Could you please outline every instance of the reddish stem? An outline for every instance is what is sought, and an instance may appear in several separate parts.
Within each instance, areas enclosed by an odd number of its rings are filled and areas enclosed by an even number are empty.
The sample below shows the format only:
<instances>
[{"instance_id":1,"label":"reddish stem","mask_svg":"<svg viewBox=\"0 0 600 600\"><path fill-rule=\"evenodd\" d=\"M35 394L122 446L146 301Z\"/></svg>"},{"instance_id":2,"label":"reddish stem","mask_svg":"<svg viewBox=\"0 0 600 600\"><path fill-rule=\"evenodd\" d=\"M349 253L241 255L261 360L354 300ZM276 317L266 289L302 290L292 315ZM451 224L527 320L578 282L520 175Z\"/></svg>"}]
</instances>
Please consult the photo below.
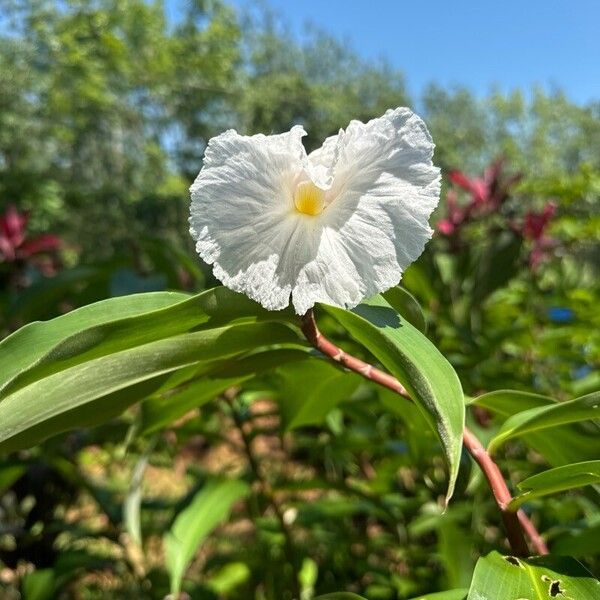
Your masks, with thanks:
<instances>
[{"instance_id":1,"label":"reddish stem","mask_svg":"<svg viewBox=\"0 0 600 600\"><path fill-rule=\"evenodd\" d=\"M541 535L532 522L523 510L519 508L517 515L522 528L529 538L535 550L538 555L549 555L549 550Z\"/></svg>"},{"instance_id":2,"label":"reddish stem","mask_svg":"<svg viewBox=\"0 0 600 600\"><path fill-rule=\"evenodd\" d=\"M508 510L508 505L512 499L510 492L499 468L476 437L469 429L465 428L463 434L464 446L483 471L501 514L511 549L517 556L527 556L529 552L523 532L527 532L537 553L541 555L548 554L548 550L540 535L533 524L521 509L517 513ZM347 353L334 344L323 335L318 328L311 309L302 318L302 330L306 338L314 347L333 360L368 379L385 387L397 393L406 399L412 401L407 391L396 378Z\"/></svg>"},{"instance_id":3,"label":"reddish stem","mask_svg":"<svg viewBox=\"0 0 600 600\"><path fill-rule=\"evenodd\" d=\"M502 517L509 543L513 552L519 556L527 556L529 553L518 514L507 509L512 497L499 468L473 433L466 426L463 433L464 445L473 458L481 468L486 478ZM528 520L524 512L523 517Z\"/></svg>"}]
</instances>

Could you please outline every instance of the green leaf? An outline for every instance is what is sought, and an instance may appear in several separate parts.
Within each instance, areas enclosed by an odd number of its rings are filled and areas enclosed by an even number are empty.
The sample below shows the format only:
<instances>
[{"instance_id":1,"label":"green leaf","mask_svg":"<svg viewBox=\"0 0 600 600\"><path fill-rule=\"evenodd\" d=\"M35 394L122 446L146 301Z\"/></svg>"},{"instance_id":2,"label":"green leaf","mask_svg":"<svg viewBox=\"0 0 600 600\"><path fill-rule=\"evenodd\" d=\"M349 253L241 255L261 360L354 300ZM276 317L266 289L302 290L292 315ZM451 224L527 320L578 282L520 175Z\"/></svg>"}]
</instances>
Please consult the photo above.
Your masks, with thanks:
<instances>
[{"instance_id":1,"label":"green leaf","mask_svg":"<svg viewBox=\"0 0 600 600\"><path fill-rule=\"evenodd\" d=\"M600 597L600 583L575 559L568 557L547 556L524 559L512 557L505 557L496 552L492 552L485 557L479 559L475 569L469 593L468 600L505 600L510 599L549 600L562 598L576 600L589 600Z\"/></svg>"},{"instance_id":2,"label":"green leaf","mask_svg":"<svg viewBox=\"0 0 600 600\"><path fill-rule=\"evenodd\" d=\"M367 600L363 597L353 593L343 592L336 592L316 597L314 600Z\"/></svg>"},{"instance_id":3,"label":"green leaf","mask_svg":"<svg viewBox=\"0 0 600 600\"><path fill-rule=\"evenodd\" d=\"M123 519L126 530L133 542L139 546L142 546L141 515L142 488L143 478L147 468L150 456L156 444L157 438L155 437L149 441L143 453L137 461L132 474L128 490L123 503Z\"/></svg>"},{"instance_id":4,"label":"green leaf","mask_svg":"<svg viewBox=\"0 0 600 600\"><path fill-rule=\"evenodd\" d=\"M460 589L456 589L439 592L416 597L411 600L466 600L469 590L461 588Z\"/></svg>"},{"instance_id":5,"label":"green leaf","mask_svg":"<svg viewBox=\"0 0 600 600\"><path fill-rule=\"evenodd\" d=\"M60 271L52 277L41 277L15 296L7 308L7 315L10 320L29 321L46 316L54 310L65 297L70 298L74 296L79 300L79 291L98 287L103 289L100 298L108 294L106 283L111 271L106 265L79 265L74 267L65 269Z\"/></svg>"},{"instance_id":6,"label":"green leaf","mask_svg":"<svg viewBox=\"0 0 600 600\"><path fill-rule=\"evenodd\" d=\"M380 295L361 304L351 312L328 306L323 306L354 338L365 346L405 387L413 400L423 413L440 438L449 466L450 473L447 495L447 501L453 492L459 468L465 416L464 398L460 382L455 371L430 340L408 322L400 317ZM406 402L401 397L397 402Z\"/></svg>"},{"instance_id":7,"label":"green leaf","mask_svg":"<svg viewBox=\"0 0 600 600\"><path fill-rule=\"evenodd\" d=\"M600 548L598 541L600 538L600 515L595 515L587 518L582 522L577 523L576 528L572 522L568 524L568 529L563 533L552 539L552 543L551 550L553 554L560 555L570 555L578 558L589 559L600 554Z\"/></svg>"},{"instance_id":8,"label":"green leaf","mask_svg":"<svg viewBox=\"0 0 600 600\"><path fill-rule=\"evenodd\" d=\"M213 480L205 485L195 496L189 506L179 513L164 540L165 548L165 561L171 583L171 593L178 594L186 570L201 543L217 526L228 518L233 504L248 493L249 487L245 482L233 480Z\"/></svg>"},{"instance_id":9,"label":"green leaf","mask_svg":"<svg viewBox=\"0 0 600 600\"><path fill-rule=\"evenodd\" d=\"M488 449L491 454L503 443L509 439L526 434L562 425L600 417L600 391L569 401L530 409L514 415L505 422L496 436L491 441Z\"/></svg>"},{"instance_id":10,"label":"green leaf","mask_svg":"<svg viewBox=\"0 0 600 600\"><path fill-rule=\"evenodd\" d=\"M328 413L342 401L348 399L363 381L361 377L353 373L345 372L329 362L313 358L312 360L294 363L277 369L275 377L276 385L279 395L279 402L283 426L286 431L308 425L320 424L324 421Z\"/></svg>"},{"instance_id":11,"label":"green leaf","mask_svg":"<svg viewBox=\"0 0 600 600\"><path fill-rule=\"evenodd\" d=\"M302 597L306 595L310 597L314 596L314 587L318 578L318 564L312 559L308 557L305 557L302 562L302 566L298 572L298 581L300 584Z\"/></svg>"},{"instance_id":12,"label":"green leaf","mask_svg":"<svg viewBox=\"0 0 600 600\"><path fill-rule=\"evenodd\" d=\"M39 325L39 334L44 336L48 328L55 332L53 345L40 354L33 346L37 340L29 340L27 345L37 358L19 369L20 373L7 380L0 380L0 390L3 396L39 379L96 358L194 330L207 329L244 321L269 320L285 320L285 313L270 313L254 302L223 287L217 287L174 304L124 318L119 317L108 320L95 310L104 303L93 305L94 309L87 313L84 328L78 320L79 327L75 332L58 328L56 323L66 316ZM123 297L118 305L127 311L128 302L141 303L147 294ZM24 345L23 339L18 344Z\"/></svg>"},{"instance_id":13,"label":"green leaf","mask_svg":"<svg viewBox=\"0 0 600 600\"><path fill-rule=\"evenodd\" d=\"M220 596L225 596L229 594L235 589L247 581L251 576L251 571L247 564L240 562L233 562L225 565L207 581L207 587Z\"/></svg>"},{"instance_id":14,"label":"green leaf","mask_svg":"<svg viewBox=\"0 0 600 600\"><path fill-rule=\"evenodd\" d=\"M299 339L288 327L277 323L256 323L230 326L171 337L97 358L55 373L21 388L0 401L0 450L4 451L30 446L57 433L80 426L96 425L119 414L127 407L159 389L169 375L179 369L204 361L209 361L236 355L266 345L291 343Z\"/></svg>"},{"instance_id":15,"label":"green leaf","mask_svg":"<svg viewBox=\"0 0 600 600\"><path fill-rule=\"evenodd\" d=\"M13 485L27 470L27 465L24 463L17 463L7 462L0 464L0 494L2 494L5 490Z\"/></svg>"},{"instance_id":16,"label":"green leaf","mask_svg":"<svg viewBox=\"0 0 600 600\"><path fill-rule=\"evenodd\" d=\"M24 577L22 585L23 596L24 600L51 600L55 598L56 586L56 575L53 569L47 568L33 571L29 573Z\"/></svg>"},{"instance_id":17,"label":"green leaf","mask_svg":"<svg viewBox=\"0 0 600 600\"><path fill-rule=\"evenodd\" d=\"M298 349L286 349L282 349L262 351L237 359L204 364L194 369L193 377L187 379L180 385L160 395L149 398L142 403L142 419L140 434L148 434L163 428L193 409L203 405L228 388L253 378L258 374L289 362L308 359L308 352Z\"/></svg>"},{"instance_id":18,"label":"green leaf","mask_svg":"<svg viewBox=\"0 0 600 600\"><path fill-rule=\"evenodd\" d=\"M46 322L35 322L24 326L0 342L0 389L4 387L13 377L30 368L62 340L91 327L119 319L125 319L145 313L155 311L179 302L188 297L186 294L169 292L156 292L117 298L113 298L83 307Z\"/></svg>"},{"instance_id":19,"label":"green leaf","mask_svg":"<svg viewBox=\"0 0 600 600\"><path fill-rule=\"evenodd\" d=\"M440 520L438 528L438 546L439 554L444 566L445 577L444 580L446 585L453 588L460 586L468 586L470 582L475 562L471 554L472 539L468 536L464 536L464 531L454 519L450 518L452 513L450 509ZM464 594L461 598L466 597L466 589Z\"/></svg>"},{"instance_id":20,"label":"green leaf","mask_svg":"<svg viewBox=\"0 0 600 600\"><path fill-rule=\"evenodd\" d=\"M390 305L395 310L421 332L426 334L427 328L426 319L418 302L412 294L402 287L396 286L391 288L382 294L384 298Z\"/></svg>"},{"instance_id":21,"label":"green leaf","mask_svg":"<svg viewBox=\"0 0 600 600\"><path fill-rule=\"evenodd\" d=\"M402 404L398 402L397 394L385 388L381 388L378 394L381 402L384 407L399 417L404 422L405 426L404 437L409 447L411 456L417 463L427 459L437 447L439 444L435 431L431 428L422 412L415 404L406 402Z\"/></svg>"},{"instance_id":22,"label":"green leaf","mask_svg":"<svg viewBox=\"0 0 600 600\"><path fill-rule=\"evenodd\" d=\"M489 392L471 400L470 404L475 404L505 416L510 416L528 409L556 404L556 401L550 397L532 393L515 390L496 390L498 391Z\"/></svg>"},{"instance_id":23,"label":"green leaf","mask_svg":"<svg viewBox=\"0 0 600 600\"><path fill-rule=\"evenodd\" d=\"M478 306L493 292L506 284L517 273L517 262L520 255L522 244L522 238L511 231L503 231L499 235L491 237L476 263L471 301L472 305Z\"/></svg>"},{"instance_id":24,"label":"green leaf","mask_svg":"<svg viewBox=\"0 0 600 600\"><path fill-rule=\"evenodd\" d=\"M588 433L573 425L564 425L553 427L551 436L545 435L544 431L527 433L523 437L526 443L537 451L553 466L559 466L591 459L598 455L597 444L597 433ZM530 393L513 390L500 390L481 395L471 402L486 408L503 417L509 417L526 410L546 406L553 406L559 404L553 398Z\"/></svg>"},{"instance_id":25,"label":"green leaf","mask_svg":"<svg viewBox=\"0 0 600 600\"><path fill-rule=\"evenodd\" d=\"M525 493L514 498L509 507L514 510L524 503L532 499L575 488L600 483L600 460L593 460L554 468L528 478L518 484L518 488Z\"/></svg>"},{"instance_id":26,"label":"green leaf","mask_svg":"<svg viewBox=\"0 0 600 600\"><path fill-rule=\"evenodd\" d=\"M420 260L410 265L402 276L402 284L404 288L410 291L410 293L416 295L420 300L428 304L439 301L439 294L435 287L435 283L441 283L441 278L432 277L431 274L433 267L429 264L425 264L425 260Z\"/></svg>"}]
</instances>

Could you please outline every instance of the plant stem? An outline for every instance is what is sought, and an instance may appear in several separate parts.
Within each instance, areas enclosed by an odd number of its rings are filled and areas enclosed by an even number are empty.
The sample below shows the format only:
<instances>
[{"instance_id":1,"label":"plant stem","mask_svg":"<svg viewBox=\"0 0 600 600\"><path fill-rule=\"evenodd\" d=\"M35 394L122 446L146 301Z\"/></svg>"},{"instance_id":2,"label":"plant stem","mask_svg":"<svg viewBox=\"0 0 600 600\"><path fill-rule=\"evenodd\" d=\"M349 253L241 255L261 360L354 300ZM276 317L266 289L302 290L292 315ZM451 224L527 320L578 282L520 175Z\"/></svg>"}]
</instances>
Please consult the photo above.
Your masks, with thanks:
<instances>
[{"instance_id":1,"label":"plant stem","mask_svg":"<svg viewBox=\"0 0 600 600\"><path fill-rule=\"evenodd\" d=\"M259 484L262 492L269 504L273 509L280 526L281 531L284 537L284 545L286 558L292 568L292 590L295 600L300 600L301 594L298 575L298 567L292 532L285 520L284 513L276 498L270 483L264 475L252 448L252 440L244 428L244 424L238 412L235 407L232 399L226 398L230 408L232 417L240 434L247 460L254 477Z\"/></svg>"},{"instance_id":2,"label":"plant stem","mask_svg":"<svg viewBox=\"0 0 600 600\"><path fill-rule=\"evenodd\" d=\"M538 555L549 555L549 550L540 533L523 510L519 509L516 513L522 528L529 538L535 550Z\"/></svg>"},{"instance_id":3,"label":"plant stem","mask_svg":"<svg viewBox=\"0 0 600 600\"><path fill-rule=\"evenodd\" d=\"M473 433L466 427L463 433L464 446L483 471L500 512L506 531L509 544L513 553L519 556L527 556L529 552L524 535L524 530L528 534L535 549L538 554L548 554L548 550L539 533L522 509L515 513L506 509L512 498L509 490L499 468ZM409 401L412 401L407 391L396 378L343 351L324 336L319 330L315 320L313 311L309 310L302 318L302 330L306 338L314 347L333 360L368 379L397 393Z\"/></svg>"},{"instance_id":4,"label":"plant stem","mask_svg":"<svg viewBox=\"0 0 600 600\"><path fill-rule=\"evenodd\" d=\"M501 514L509 543L514 554L518 556L527 556L529 552L519 518L516 513L507 510L508 505L512 498L501 472L499 468L473 433L466 426L463 433L463 442L465 447L483 471Z\"/></svg>"}]
</instances>

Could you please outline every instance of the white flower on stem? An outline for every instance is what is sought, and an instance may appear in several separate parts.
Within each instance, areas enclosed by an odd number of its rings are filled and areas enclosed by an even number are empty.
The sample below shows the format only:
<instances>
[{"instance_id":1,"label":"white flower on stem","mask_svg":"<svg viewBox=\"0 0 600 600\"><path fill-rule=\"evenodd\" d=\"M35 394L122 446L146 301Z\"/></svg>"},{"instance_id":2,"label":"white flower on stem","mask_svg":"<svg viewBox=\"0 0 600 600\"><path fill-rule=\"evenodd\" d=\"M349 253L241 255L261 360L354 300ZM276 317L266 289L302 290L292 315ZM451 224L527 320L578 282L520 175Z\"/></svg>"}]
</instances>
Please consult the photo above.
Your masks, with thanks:
<instances>
[{"instance_id":1,"label":"white flower on stem","mask_svg":"<svg viewBox=\"0 0 600 600\"><path fill-rule=\"evenodd\" d=\"M302 126L294 126L289 132L277 135L242 136L232 129L211 139L205 152L204 165L191 188L191 231L199 255L213 267L214 276L232 290L244 293L270 310L284 309L292 302L297 314L304 314L317 302L348 308L354 307L364 299L396 285L407 267L418 258L433 233L427 221L440 200L440 170L432 164L434 144L423 121L408 108L398 108L366 123L352 121L346 129L327 139L322 147L307 155L301 139L306 134Z\"/></svg>"}]
</instances>

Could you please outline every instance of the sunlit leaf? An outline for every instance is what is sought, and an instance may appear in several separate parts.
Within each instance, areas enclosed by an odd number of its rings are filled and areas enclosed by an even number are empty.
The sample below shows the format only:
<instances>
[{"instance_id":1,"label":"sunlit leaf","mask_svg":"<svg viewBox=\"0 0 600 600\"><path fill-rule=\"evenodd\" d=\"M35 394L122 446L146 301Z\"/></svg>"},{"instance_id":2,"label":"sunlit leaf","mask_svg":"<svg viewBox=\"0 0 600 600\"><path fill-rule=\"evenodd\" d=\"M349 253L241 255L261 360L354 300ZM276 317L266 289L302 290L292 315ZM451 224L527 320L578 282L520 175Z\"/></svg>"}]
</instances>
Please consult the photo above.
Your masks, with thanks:
<instances>
[{"instance_id":1,"label":"sunlit leaf","mask_svg":"<svg viewBox=\"0 0 600 600\"><path fill-rule=\"evenodd\" d=\"M170 373L196 363L232 356L261 346L296 341L298 336L285 326L274 322L238 325L179 335L93 359L40 379L14 392L0 401L0 450L6 451L11 449L30 446L54 434L79 426L96 425L120 413L128 406L144 398L159 389Z\"/></svg>"},{"instance_id":2,"label":"sunlit leaf","mask_svg":"<svg viewBox=\"0 0 600 600\"><path fill-rule=\"evenodd\" d=\"M34 365L53 348L63 340L84 330L116 320L120 320L155 311L180 302L188 297L186 294L170 292L157 292L153 293L135 295L124 298L112 298L83 307L46 322L34 322L24 326L0 342L0 389L4 388L14 376Z\"/></svg>"},{"instance_id":3,"label":"sunlit leaf","mask_svg":"<svg viewBox=\"0 0 600 600\"><path fill-rule=\"evenodd\" d=\"M575 600L589 600L600 596L600 583L575 559L568 557L545 556L523 559L509 556L505 557L496 552L492 552L485 557L479 559L475 569L469 593L468 600L505 600L509 599L548 600L563 598Z\"/></svg>"},{"instance_id":4,"label":"sunlit leaf","mask_svg":"<svg viewBox=\"0 0 600 600\"><path fill-rule=\"evenodd\" d=\"M143 401L140 434L147 434L163 428L193 409L201 406L231 386L238 385L260 373L288 363L307 359L308 354L300 349L278 349L259 352L244 357L200 365L194 369L192 377L187 376L185 381L174 389L170 389L166 392Z\"/></svg>"},{"instance_id":5,"label":"sunlit leaf","mask_svg":"<svg viewBox=\"0 0 600 600\"><path fill-rule=\"evenodd\" d=\"M433 593L413 598L412 600L466 600L469 590L461 588L441 592Z\"/></svg>"},{"instance_id":6,"label":"sunlit leaf","mask_svg":"<svg viewBox=\"0 0 600 600\"><path fill-rule=\"evenodd\" d=\"M562 425L600 417L600 391L574 400L530 409L516 414L511 417L504 423L499 432L491 441L488 448L490 452L494 452L501 445L509 439L529 433L551 428ZM600 451L600 440L597 447Z\"/></svg>"},{"instance_id":7,"label":"sunlit leaf","mask_svg":"<svg viewBox=\"0 0 600 600\"><path fill-rule=\"evenodd\" d=\"M251 571L247 564L240 562L234 562L225 565L207 581L207 586L216 593L222 596L227 594L247 581L251 575Z\"/></svg>"},{"instance_id":8,"label":"sunlit leaf","mask_svg":"<svg viewBox=\"0 0 600 600\"><path fill-rule=\"evenodd\" d=\"M553 466L559 466L587 460L594 458L598 455L598 436L600 432L590 433L584 431L572 424L553 427L550 436L543 431L530 431L522 436L525 442L540 453ZM558 405L557 401L550 397L516 390L499 390L479 396L471 401L475 404L484 407L502 417L508 418L516 414L530 409Z\"/></svg>"},{"instance_id":9,"label":"sunlit leaf","mask_svg":"<svg viewBox=\"0 0 600 600\"><path fill-rule=\"evenodd\" d=\"M151 454L156 444L156 438L149 441L143 453L137 461L133 470L128 490L123 503L123 519L125 527L133 542L139 546L142 546L141 515L142 487L144 474L145 474Z\"/></svg>"},{"instance_id":10,"label":"sunlit leaf","mask_svg":"<svg viewBox=\"0 0 600 600\"><path fill-rule=\"evenodd\" d=\"M351 312L327 306L322 307L338 320L356 340L363 344L406 388L440 438L449 466L450 474L447 495L448 499L452 494L459 469L465 413L463 394L460 382L455 371L430 340L404 319L400 317L380 295L361 304ZM398 402L407 401L399 397Z\"/></svg>"},{"instance_id":11,"label":"sunlit leaf","mask_svg":"<svg viewBox=\"0 0 600 600\"><path fill-rule=\"evenodd\" d=\"M284 313L270 313L254 302L223 287L218 287L181 301L181 295L174 295L180 301L166 305L166 300L159 296L164 304L155 310L143 310L126 317L129 304L143 305L147 297L154 298L155 294L134 295L108 301L112 318L105 317L102 311L105 306L104 302L90 305L78 319L67 315L38 325L34 331L37 335L26 339L18 332L12 337L21 336L10 343L10 337L0 345L0 359L5 345L4 355L9 356L13 347L18 345L27 356L26 364L22 364L17 371L13 370L13 378L0 379L0 388L5 395L39 379L96 358L194 330L213 328L242 321L271 320L283 320ZM38 350L39 338L46 340L49 330L52 344L45 343L43 353ZM126 316L114 312L118 306Z\"/></svg>"},{"instance_id":12,"label":"sunlit leaf","mask_svg":"<svg viewBox=\"0 0 600 600\"><path fill-rule=\"evenodd\" d=\"M174 595L179 593L184 575L188 566L200 545L217 526L227 519L234 503L244 497L249 491L248 485L242 481L232 480L214 480L205 485L196 495L188 507L178 514L170 530L165 537L165 560L171 583L171 591Z\"/></svg>"},{"instance_id":13,"label":"sunlit leaf","mask_svg":"<svg viewBox=\"0 0 600 600\"><path fill-rule=\"evenodd\" d=\"M277 369L275 377L280 398L279 404L284 428L290 430L301 426L319 424L324 421L328 413L342 401L348 399L356 389L363 381L361 377L353 373L347 373L328 362L313 358L312 360L294 363Z\"/></svg>"},{"instance_id":14,"label":"sunlit leaf","mask_svg":"<svg viewBox=\"0 0 600 600\"><path fill-rule=\"evenodd\" d=\"M427 326L425 317L419 304L412 294L402 287L398 286L394 286L382 294L386 301L402 316L421 332L426 334Z\"/></svg>"},{"instance_id":15,"label":"sunlit leaf","mask_svg":"<svg viewBox=\"0 0 600 600\"><path fill-rule=\"evenodd\" d=\"M519 483L518 487L523 493L513 499L510 506L514 510L523 503L536 498L571 489L594 484L600 484L600 460L595 460L558 467L532 476Z\"/></svg>"}]
</instances>

